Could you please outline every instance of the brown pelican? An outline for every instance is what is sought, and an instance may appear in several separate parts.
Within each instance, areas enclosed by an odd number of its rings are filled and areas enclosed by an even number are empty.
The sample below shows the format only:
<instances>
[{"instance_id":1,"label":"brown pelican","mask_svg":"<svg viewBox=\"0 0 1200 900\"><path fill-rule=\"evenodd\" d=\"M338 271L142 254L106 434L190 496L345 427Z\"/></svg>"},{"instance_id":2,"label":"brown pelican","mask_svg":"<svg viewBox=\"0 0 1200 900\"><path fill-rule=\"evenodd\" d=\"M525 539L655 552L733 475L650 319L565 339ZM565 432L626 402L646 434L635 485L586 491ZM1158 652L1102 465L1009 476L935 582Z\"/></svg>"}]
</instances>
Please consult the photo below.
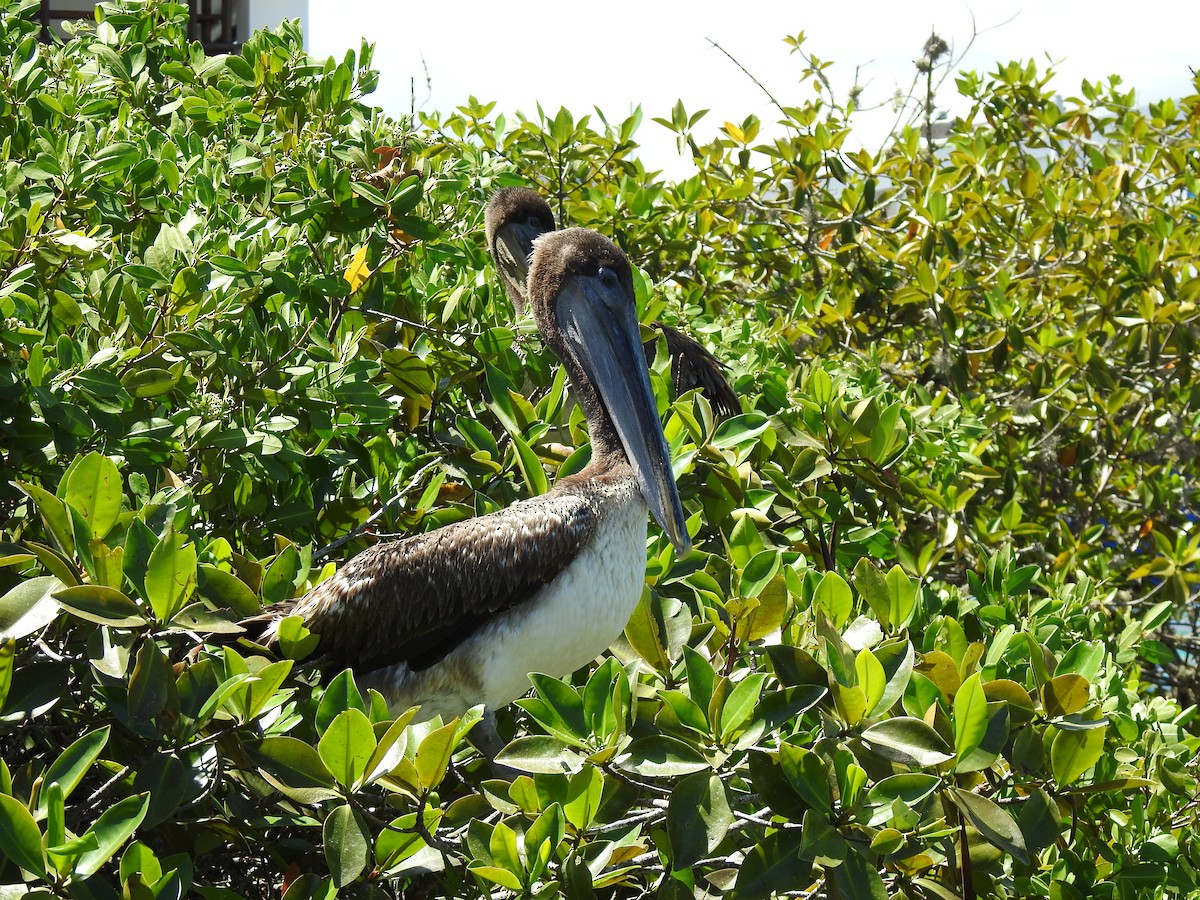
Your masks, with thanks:
<instances>
[{"instance_id":1,"label":"brown pelican","mask_svg":"<svg viewBox=\"0 0 1200 900\"><path fill-rule=\"evenodd\" d=\"M297 614L320 639L316 652L324 669L353 668L360 685L380 690L395 712L420 703L422 718L458 715L479 702L494 710L526 692L531 670L562 677L594 659L619 635L643 593L648 509L680 553L688 551L690 542L641 348L630 266L624 254L606 238L584 229L569 229L539 238L528 273L529 297L542 338L564 364L587 420L592 449L591 463L581 473L560 479L549 492L496 512L367 549L300 599L278 604L255 619L267 644L274 640L282 617Z\"/></svg>"},{"instance_id":2,"label":"brown pelican","mask_svg":"<svg viewBox=\"0 0 1200 900\"><path fill-rule=\"evenodd\" d=\"M501 280L519 316L526 308L525 285L534 240L540 235L555 230L554 214L544 199L533 190L520 186L499 189L491 198L485 212L486 239ZM676 395L697 387L707 397L716 415L723 418L742 412L735 393L723 373L724 365L696 340L657 320L652 325L664 335L671 364L672 379ZM648 361L653 362L655 343L645 344Z\"/></svg>"}]
</instances>

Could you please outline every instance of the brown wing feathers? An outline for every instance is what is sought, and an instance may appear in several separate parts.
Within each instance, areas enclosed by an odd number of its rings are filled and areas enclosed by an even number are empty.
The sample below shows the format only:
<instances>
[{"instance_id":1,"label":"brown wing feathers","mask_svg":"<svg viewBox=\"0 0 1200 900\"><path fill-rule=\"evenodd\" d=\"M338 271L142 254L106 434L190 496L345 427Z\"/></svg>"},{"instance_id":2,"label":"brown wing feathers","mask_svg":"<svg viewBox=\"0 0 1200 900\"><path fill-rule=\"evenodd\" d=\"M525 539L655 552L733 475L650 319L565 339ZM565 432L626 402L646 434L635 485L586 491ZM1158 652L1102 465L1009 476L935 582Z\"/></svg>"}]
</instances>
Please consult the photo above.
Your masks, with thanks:
<instances>
[{"instance_id":1,"label":"brown wing feathers","mask_svg":"<svg viewBox=\"0 0 1200 900\"><path fill-rule=\"evenodd\" d=\"M664 336L670 358L673 383L677 395L694 388L700 388L707 398L718 417L729 417L740 414L741 409L736 395L724 374L726 366L696 340L658 320L654 325Z\"/></svg>"},{"instance_id":2,"label":"brown wing feathers","mask_svg":"<svg viewBox=\"0 0 1200 900\"><path fill-rule=\"evenodd\" d=\"M433 665L494 616L525 601L573 561L595 529L595 515L580 495L567 492L543 496L520 506L443 527L435 531L380 545L360 553L329 579L295 603L292 613L303 616L309 629L322 637L317 651L322 665L336 670L352 664L360 673L403 662L416 671Z\"/></svg>"}]
</instances>

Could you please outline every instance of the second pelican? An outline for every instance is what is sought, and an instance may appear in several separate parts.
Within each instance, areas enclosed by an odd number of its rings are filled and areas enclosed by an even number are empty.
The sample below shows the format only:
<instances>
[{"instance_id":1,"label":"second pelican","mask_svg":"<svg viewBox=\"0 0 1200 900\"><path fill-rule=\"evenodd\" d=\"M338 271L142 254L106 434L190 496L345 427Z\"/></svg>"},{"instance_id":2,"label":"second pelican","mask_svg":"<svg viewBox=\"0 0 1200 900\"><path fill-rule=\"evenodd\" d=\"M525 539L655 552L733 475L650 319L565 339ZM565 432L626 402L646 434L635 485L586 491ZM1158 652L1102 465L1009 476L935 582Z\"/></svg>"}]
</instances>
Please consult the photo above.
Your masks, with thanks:
<instances>
[{"instance_id":1,"label":"second pelican","mask_svg":"<svg viewBox=\"0 0 1200 900\"><path fill-rule=\"evenodd\" d=\"M420 703L423 717L456 715L481 702L493 710L526 692L531 670L561 677L591 661L619 636L643 591L648 510L681 554L691 546L642 352L629 260L611 241L593 232L573 228L539 237L528 273L529 298L542 338L564 365L586 416L592 451L590 464L581 473L560 479L549 492L503 510L367 549L301 598L272 606L256 619L262 641L273 642L283 616L298 615L319 638L318 659L327 669L353 668L361 686L379 689L395 711Z\"/></svg>"}]
</instances>

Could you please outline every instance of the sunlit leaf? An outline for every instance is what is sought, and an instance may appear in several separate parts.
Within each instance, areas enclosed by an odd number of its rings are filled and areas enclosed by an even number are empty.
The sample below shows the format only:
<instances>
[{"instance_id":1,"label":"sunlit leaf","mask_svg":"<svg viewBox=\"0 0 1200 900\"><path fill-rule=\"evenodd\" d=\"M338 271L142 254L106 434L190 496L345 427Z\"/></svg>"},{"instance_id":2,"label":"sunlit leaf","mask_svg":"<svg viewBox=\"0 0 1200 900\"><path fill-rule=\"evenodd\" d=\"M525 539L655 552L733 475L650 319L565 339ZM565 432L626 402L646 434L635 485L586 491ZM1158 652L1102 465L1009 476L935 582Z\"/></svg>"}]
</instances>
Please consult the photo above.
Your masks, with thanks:
<instances>
[{"instance_id":1,"label":"sunlit leaf","mask_svg":"<svg viewBox=\"0 0 1200 900\"><path fill-rule=\"evenodd\" d=\"M42 842L42 835L32 815L26 807L13 797L0 793L0 851L23 868L44 878L46 874Z\"/></svg>"},{"instance_id":2,"label":"sunlit leaf","mask_svg":"<svg viewBox=\"0 0 1200 900\"><path fill-rule=\"evenodd\" d=\"M97 848L84 853L75 865L76 875L87 877L100 869L135 831L145 817L149 802L149 795L136 795L125 798L104 811L100 816L87 830L86 834L94 835L98 843Z\"/></svg>"},{"instance_id":3,"label":"sunlit leaf","mask_svg":"<svg viewBox=\"0 0 1200 900\"><path fill-rule=\"evenodd\" d=\"M79 460L72 469L66 484L65 500L82 515L90 527L92 537L103 539L116 523L121 510L122 486L120 473L112 461L98 453L93 452Z\"/></svg>"},{"instance_id":4,"label":"sunlit leaf","mask_svg":"<svg viewBox=\"0 0 1200 900\"><path fill-rule=\"evenodd\" d=\"M1103 754L1107 727L1081 730L1058 730L1051 745L1051 767L1055 780L1061 785L1071 784L1096 764Z\"/></svg>"},{"instance_id":5,"label":"sunlit leaf","mask_svg":"<svg viewBox=\"0 0 1200 900\"><path fill-rule=\"evenodd\" d=\"M65 588L62 582L53 576L40 576L23 582L8 591L0 600L0 637L16 639L23 638L43 628L55 619L60 610L53 594Z\"/></svg>"},{"instance_id":6,"label":"sunlit leaf","mask_svg":"<svg viewBox=\"0 0 1200 900\"><path fill-rule=\"evenodd\" d=\"M356 250L345 270L343 276L349 285L352 292L357 291L370 276L372 272L366 263L366 256L369 248L365 244Z\"/></svg>"},{"instance_id":7,"label":"sunlit leaf","mask_svg":"<svg viewBox=\"0 0 1200 900\"><path fill-rule=\"evenodd\" d=\"M956 754L960 760L965 759L979 746L987 729L989 715L987 701L981 682L979 673L975 673L963 682L955 696L953 705Z\"/></svg>"},{"instance_id":8,"label":"sunlit leaf","mask_svg":"<svg viewBox=\"0 0 1200 900\"><path fill-rule=\"evenodd\" d=\"M908 717L894 717L871 726L863 731L862 739L874 752L887 759L904 764L922 766L932 766L952 758L954 754L935 730L921 720Z\"/></svg>"}]
</instances>

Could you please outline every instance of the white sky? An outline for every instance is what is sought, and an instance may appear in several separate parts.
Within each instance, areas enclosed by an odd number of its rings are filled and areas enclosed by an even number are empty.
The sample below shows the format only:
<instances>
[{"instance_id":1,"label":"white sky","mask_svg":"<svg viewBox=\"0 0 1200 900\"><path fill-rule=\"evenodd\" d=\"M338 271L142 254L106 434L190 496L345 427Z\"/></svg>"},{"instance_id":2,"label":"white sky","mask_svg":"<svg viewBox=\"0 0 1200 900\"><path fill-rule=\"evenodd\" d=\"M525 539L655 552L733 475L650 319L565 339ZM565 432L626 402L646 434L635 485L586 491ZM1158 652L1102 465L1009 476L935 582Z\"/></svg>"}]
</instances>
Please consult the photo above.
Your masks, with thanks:
<instances>
[{"instance_id":1,"label":"white sky","mask_svg":"<svg viewBox=\"0 0 1200 900\"><path fill-rule=\"evenodd\" d=\"M972 35L972 9L978 36L960 66L983 73L1010 59L1055 60L1057 93L1077 96L1081 79L1100 80L1115 72L1146 101L1192 94L1190 66L1200 68L1200 1L1140 0L1134 3L1007 0L968 3L958 0L819 2L764 0L694 0L688 3L610 0L602 5L541 0L502 3L465 0L427 3L368 0L310 0L306 37L313 54L341 56L364 36L375 42L380 84L372 100L393 116L409 111L411 79L415 79L418 109L449 111L473 94L482 101L497 101L496 112L535 114L537 101L550 114L565 105L578 117L598 105L612 121L622 119L640 102L646 118L636 136L648 167L683 174L670 133L650 119L667 116L678 98L690 112L710 108L697 133L710 138L726 119L738 123L752 112L768 123L778 117L760 89L706 39L713 38L732 54L786 106L812 96L811 87L797 82L803 63L781 39L804 31L807 53L835 64L827 73L843 99L859 66L863 108L882 103L911 82L914 63L932 27L960 54ZM859 143L875 141L891 127L893 112L861 113L854 121ZM950 102L955 93L952 78L943 85L942 102ZM426 89L426 68L433 90Z\"/></svg>"}]
</instances>

